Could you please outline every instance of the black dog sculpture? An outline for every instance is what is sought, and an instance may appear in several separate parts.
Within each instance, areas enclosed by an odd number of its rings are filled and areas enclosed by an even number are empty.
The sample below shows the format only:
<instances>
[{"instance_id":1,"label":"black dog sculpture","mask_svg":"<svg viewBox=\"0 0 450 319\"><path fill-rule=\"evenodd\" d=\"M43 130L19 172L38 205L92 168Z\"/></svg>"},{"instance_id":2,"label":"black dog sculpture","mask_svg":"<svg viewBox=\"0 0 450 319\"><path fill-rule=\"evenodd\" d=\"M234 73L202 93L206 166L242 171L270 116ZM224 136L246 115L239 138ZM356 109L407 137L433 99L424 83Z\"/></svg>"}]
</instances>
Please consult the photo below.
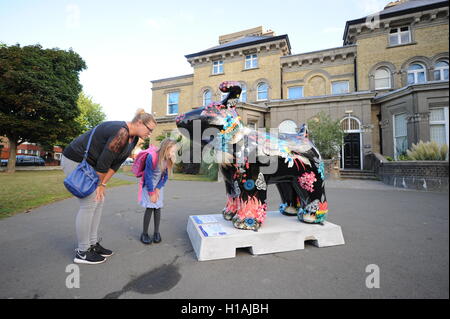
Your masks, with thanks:
<instances>
[{"instance_id":1,"label":"black dog sculpture","mask_svg":"<svg viewBox=\"0 0 450 319\"><path fill-rule=\"evenodd\" d=\"M235 108L241 92L241 88L238 82L227 81L222 83L219 88L223 92L228 94L220 103L214 102L207 106L198 108L177 117L176 123L181 132L192 140L194 135L194 123L199 124L202 137L206 129L215 129L217 133L213 138L194 142L200 142L204 146L209 145L213 147L214 151L220 158L220 168L225 180L226 191L228 199L222 214L226 220L231 220L236 228L257 231L265 221L267 206L267 185L276 184L281 197L280 212L286 215L297 216L300 221L321 224L325 221L328 211L324 188L324 164L318 151L314 145L308 138L308 134L305 124L297 134L270 134L265 131L258 131L245 127L241 122Z\"/></svg>"}]
</instances>

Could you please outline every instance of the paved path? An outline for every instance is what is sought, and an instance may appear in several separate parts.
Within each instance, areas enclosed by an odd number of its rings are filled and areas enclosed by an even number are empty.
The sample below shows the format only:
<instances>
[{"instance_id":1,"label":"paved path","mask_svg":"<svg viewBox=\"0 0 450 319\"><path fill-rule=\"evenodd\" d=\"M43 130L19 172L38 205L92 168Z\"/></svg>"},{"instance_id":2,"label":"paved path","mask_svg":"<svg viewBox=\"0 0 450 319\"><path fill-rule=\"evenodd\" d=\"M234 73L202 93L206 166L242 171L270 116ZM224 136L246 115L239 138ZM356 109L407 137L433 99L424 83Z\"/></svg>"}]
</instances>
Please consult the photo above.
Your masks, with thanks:
<instances>
[{"instance_id":1,"label":"paved path","mask_svg":"<svg viewBox=\"0 0 450 319\"><path fill-rule=\"evenodd\" d=\"M165 196L166 202L162 214L161 233L163 242L144 247L139 241L144 209L136 204L137 184L107 189L107 198L100 230L104 245L117 253L101 266L80 265L80 288L67 289L66 284L66 267L72 263L75 245L74 221L78 202L73 198L35 209L0 221L0 298L244 298L449 298L449 218L448 193L436 193L398 190L376 181L328 181L329 221L341 225L346 243L342 246L319 248L307 245L304 250L266 255L254 256L245 250L238 250L236 258L202 262L197 261L186 232L186 223L189 215L219 213L224 204L225 193L223 183L208 182L169 181ZM364 271L369 264L376 264L380 270L380 289L368 289L365 284L368 274ZM269 186L269 210L276 210L280 201L274 185Z\"/></svg>"}]
</instances>

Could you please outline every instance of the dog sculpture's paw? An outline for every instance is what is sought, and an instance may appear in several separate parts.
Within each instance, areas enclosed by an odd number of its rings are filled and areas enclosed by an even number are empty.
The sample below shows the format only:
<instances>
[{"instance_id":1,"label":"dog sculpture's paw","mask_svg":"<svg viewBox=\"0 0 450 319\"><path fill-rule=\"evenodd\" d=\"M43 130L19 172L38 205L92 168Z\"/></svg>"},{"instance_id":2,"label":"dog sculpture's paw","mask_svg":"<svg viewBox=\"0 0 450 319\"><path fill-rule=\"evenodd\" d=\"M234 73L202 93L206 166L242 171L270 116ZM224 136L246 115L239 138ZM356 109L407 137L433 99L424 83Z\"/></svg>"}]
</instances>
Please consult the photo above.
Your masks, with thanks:
<instances>
[{"instance_id":1,"label":"dog sculpture's paw","mask_svg":"<svg viewBox=\"0 0 450 319\"><path fill-rule=\"evenodd\" d=\"M297 216L298 214L298 209L292 206L288 206L288 204L284 203L282 204L280 204L279 209L280 213L284 215L291 216Z\"/></svg>"},{"instance_id":2,"label":"dog sculpture's paw","mask_svg":"<svg viewBox=\"0 0 450 319\"><path fill-rule=\"evenodd\" d=\"M319 200L315 200L309 204L304 208L299 208L297 216L299 220L306 223L323 224L326 219L328 211L328 207L327 202L320 202Z\"/></svg>"},{"instance_id":3,"label":"dog sculpture's paw","mask_svg":"<svg viewBox=\"0 0 450 319\"><path fill-rule=\"evenodd\" d=\"M237 216L235 216L232 218L233 226L238 229L248 230L259 231L257 230L261 227L261 223L257 221L253 218L249 218L241 219Z\"/></svg>"},{"instance_id":4,"label":"dog sculpture's paw","mask_svg":"<svg viewBox=\"0 0 450 319\"><path fill-rule=\"evenodd\" d=\"M222 212L222 214L225 220L230 221L231 221L234 216L235 216L236 212L231 211L227 211L225 208Z\"/></svg>"},{"instance_id":5,"label":"dog sculpture's paw","mask_svg":"<svg viewBox=\"0 0 450 319\"><path fill-rule=\"evenodd\" d=\"M222 212L222 214L225 220L230 221L231 221L233 217L234 217L238 210L240 201L239 200L237 197L228 196L226 205Z\"/></svg>"}]
</instances>

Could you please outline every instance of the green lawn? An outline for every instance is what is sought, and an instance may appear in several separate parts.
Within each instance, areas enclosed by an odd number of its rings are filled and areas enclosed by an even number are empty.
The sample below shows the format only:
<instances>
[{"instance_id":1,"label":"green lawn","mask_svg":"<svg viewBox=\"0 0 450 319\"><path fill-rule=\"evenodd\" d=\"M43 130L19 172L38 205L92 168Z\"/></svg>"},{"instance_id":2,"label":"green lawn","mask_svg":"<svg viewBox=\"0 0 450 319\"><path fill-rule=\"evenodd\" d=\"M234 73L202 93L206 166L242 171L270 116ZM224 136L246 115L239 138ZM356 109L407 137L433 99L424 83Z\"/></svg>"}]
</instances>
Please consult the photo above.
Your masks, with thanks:
<instances>
[{"instance_id":1,"label":"green lawn","mask_svg":"<svg viewBox=\"0 0 450 319\"><path fill-rule=\"evenodd\" d=\"M214 181L216 180L211 180L208 176L202 175L183 174L179 173L173 173L169 178L169 180L193 181ZM131 167L127 166L122 166L118 171L118 173L121 173L130 176L134 176L134 175L131 171Z\"/></svg>"},{"instance_id":2,"label":"green lawn","mask_svg":"<svg viewBox=\"0 0 450 319\"><path fill-rule=\"evenodd\" d=\"M169 177L169 180L173 180L190 181L207 181L212 182L216 180L212 180L210 177L203 175L195 175L189 174L173 173L171 177Z\"/></svg>"},{"instance_id":3,"label":"green lawn","mask_svg":"<svg viewBox=\"0 0 450 319\"><path fill-rule=\"evenodd\" d=\"M17 171L13 174L7 174L0 171L0 219L11 216L17 213L25 212L31 209L60 200L73 197L64 187L63 182L65 176L62 171L56 170L54 171ZM113 178L108 183L108 187L126 185L134 183Z\"/></svg>"}]
</instances>

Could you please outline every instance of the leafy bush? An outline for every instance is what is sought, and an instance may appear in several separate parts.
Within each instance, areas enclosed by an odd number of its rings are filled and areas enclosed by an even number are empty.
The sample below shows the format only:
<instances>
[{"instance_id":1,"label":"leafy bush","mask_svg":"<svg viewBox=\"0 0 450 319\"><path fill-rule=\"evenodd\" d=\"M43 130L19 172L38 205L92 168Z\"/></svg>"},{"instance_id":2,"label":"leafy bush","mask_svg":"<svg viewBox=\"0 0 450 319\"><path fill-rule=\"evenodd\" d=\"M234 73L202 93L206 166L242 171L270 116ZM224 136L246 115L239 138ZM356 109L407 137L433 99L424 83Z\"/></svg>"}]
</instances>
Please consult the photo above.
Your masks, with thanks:
<instances>
[{"instance_id":1,"label":"leafy bush","mask_svg":"<svg viewBox=\"0 0 450 319\"><path fill-rule=\"evenodd\" d=\"M412 159L406 154L402 154L398 156L398 160L401 161L407 161Z\"/></svg>"},{"instance_id":2,"label":"leafy bush","mask_svg":"<svg viewBox=\"0 0 450 319\"><path fill-rule=\"evenodd\" d=\"M219 164L215 161L214 156L215 152L211 149L209 153L205 152L202 157L202 161L200 165L200 170L199 174L203 175L208 176L209 179L213 180L217 180L219 169Z\"/></svg>"},{"instance_id":3,"label":"leafy bush","mask_svg":"<svg viewBox=\"0 0 450 319\"><path fill-rule=\"evenodd\" d=\"M310 119L307 123L310 137L318 149L324 159L331 159L335 157L339 153L343 140L345 134L341 127L340 120L332 120L331 117L322 111L323 112L318 113L314 118Z\"/></svg>"},{"instance_id":4,"label":"leafy bush","mask_svg":"<svg viewBox=\"0 0 450 319\"><path fill-rule=\"evenodd\" d=\"M151 137L146 137L140 145L141 149L143 149L144 150L149 148L150 144L154 143L155 141L160 142L166 138L166 135L162 134L158 136L154 139L154 141L153 142Z\"/></svg>"},{"instance_id":5,"label":"leafy bush","mask_svg":"<svg viewBox=\"0 0 450 319\"><path fill-rule=\"evenodd\" d=\"M425 143L421 141L417 144L413 144L411 150L407 150L407 154L409 159L414 160L446 160L448 152L448 146L445 144L440 146L435 142L429 142Z\"/></svg>"}]
</instances>

